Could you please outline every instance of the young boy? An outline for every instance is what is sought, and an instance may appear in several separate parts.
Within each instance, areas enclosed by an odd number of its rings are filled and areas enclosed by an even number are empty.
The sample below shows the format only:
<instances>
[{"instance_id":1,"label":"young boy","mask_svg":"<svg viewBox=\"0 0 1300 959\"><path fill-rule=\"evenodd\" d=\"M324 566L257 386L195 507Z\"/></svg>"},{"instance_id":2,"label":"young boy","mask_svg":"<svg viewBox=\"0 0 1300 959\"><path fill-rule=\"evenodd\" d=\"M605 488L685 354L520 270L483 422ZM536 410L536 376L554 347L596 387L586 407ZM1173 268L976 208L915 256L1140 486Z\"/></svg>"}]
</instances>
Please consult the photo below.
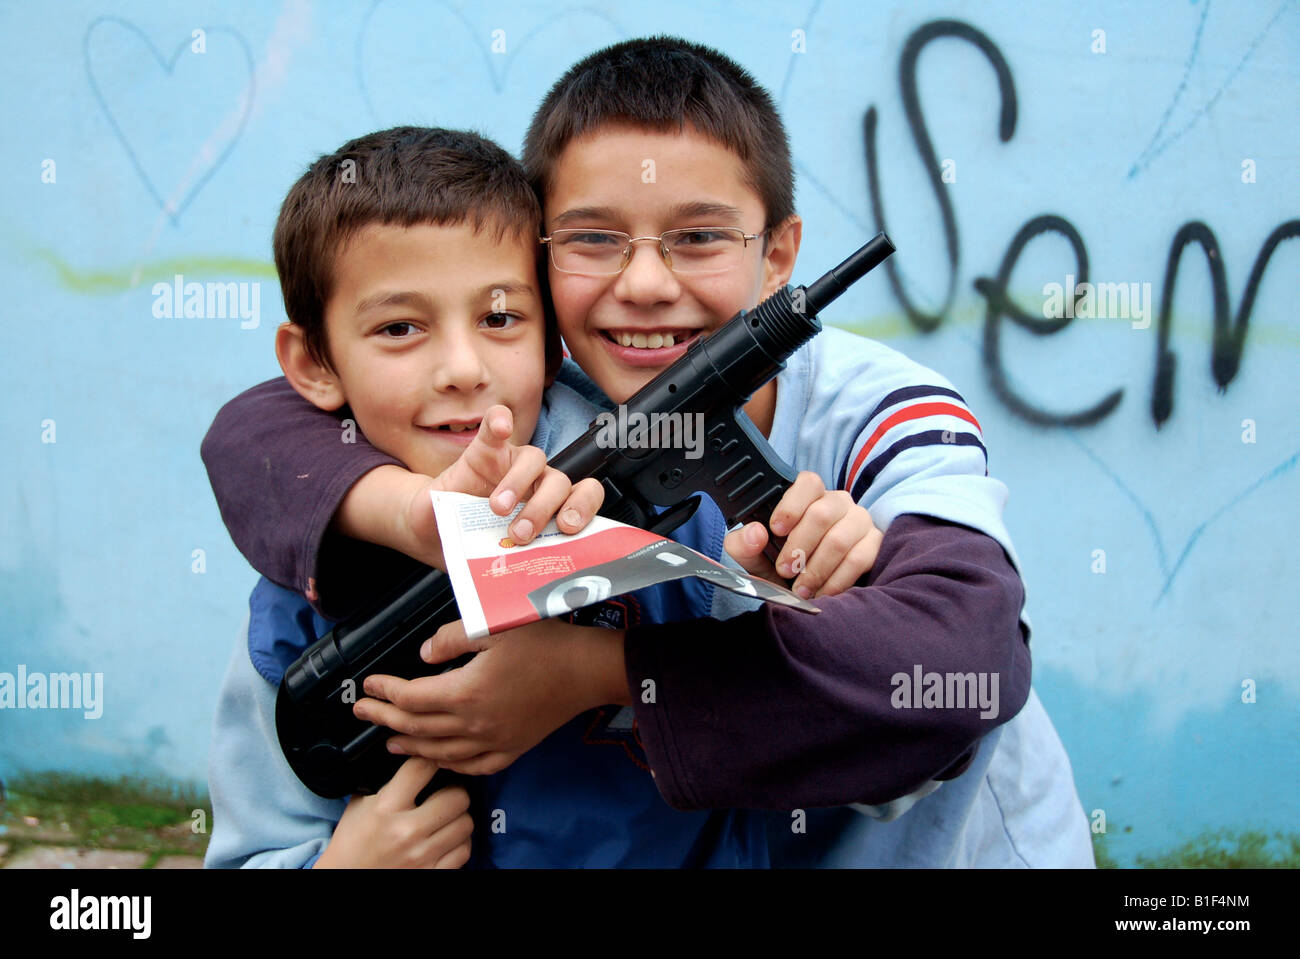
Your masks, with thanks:
<instances>
[{"instance_id":1,"label":"young boy","mask_svg":"<svg viewBox=\"0 0 1300 959\"><path fill-rule=\"evenodd\" d=\"M1001 515L1006 488L988 477L977 422L947 381L877 344L828 329L797 355L777 381L757 393L746 410L780 455L866 506L887 534L867 583L818 601L824 612L813 621L773 609L591 636L589 683L634 709L641 742L664 798L679 808L859 806L808 818L806 834L793 833L790 817L773 817L772 839L785 838L784 862L872 865L1092 864L1087 834L1063 750L1030 689L1022 589ZM680 354L684 346L784 284L793 270L801 235L785 133L770 99L743 70L715 51L668 37L622 43L588 57L560 79L537 112L525 143L525 165L543 196L553 298L562 333L574 357L606 396L620 402ZM357 713L407 733L394 744L451 766L518 755L524 713L470 683L469 666L456 691L465 719L428 714L448 707L448 677L367 683L387 701L359 702ZM997 708L912 710L922 697L900 697L897 677L912 678L915 670L1001 680ZM673 267L671 244L694 241L704 232L727 235L736 246L728 272L697 276ZM486 653L502 668L534 643L535 627L494 638ZM753 569L767 532L751 528L727 535L726 547ZM217 492L255 466L231 451L224 465L208 464ZM467 647L453 626L440 631L425 658L441 662ZM704 508L694 546L718 556L725 540ZM599 254L596 270L569 255L575 243ZM291 563L299 578L319 562L313 554ZM714 616L736 611L729 598L717 596ZM642 178L646 159L655 161L653 183ZM783 517L773 516L772 532L788 533ZM619 252L612 262L595 246L606 244ZM641 692L649 679L659 693L649 701ZM340 498L311 507L333 511ZM254 566L268 551L251 549Z\"/></svg>"},{"instance_id":2,"label":"young boy","mask_svg":"<svg viewBox=\"0 0 1300 959\"><path fill-rule=\"evenodd\" d=\"M560 526L574 532L591 518L602 498L595 479L574 484L546 465L543 450L517 446L527 435L552 450L580 434L598 410L562 386L542 393L558 358L558 342L546 318L536 272L538 205L519 165L499 148L471 134L403 127L360 138L314 164L291 190L282 207L273 245L289 321L277 333L277 354L289 385L318 412L347 411L347 420L332 419L342 446L357 427L361 457L381 480L396 472L403 499L380 516L441 563L427 492L430 487L493 495L501 514L520 498L529 500L512 529L529 524L538 530L558 511ZM442 789L417 807L413 800L436 768L424 759L411 759L377 796L329 802L306 792L279 755L272 716L275 692L284 670L329 623L311 614L294 595L264 580L253 592L247 643L240 642L223 691L213 748L211 780L216 823L207 861L212 865L460 866L468 859L470 822L464 789ZM676 843L676 863L765 863L761 822L736 813L688 814L665 807L639 768L630 777L669 852ZM650 618L692 611L670 588L633 593ZM381 526L343 510L339 526L381 536ZM265 472L272 476L293 450L274 449L264 459ZM426 475L410 484L397 464ZM311 479L309 470L293 474L296 483ZM618 784L618 774L590 778Z\"/></svg>"},{"instance_id":3,"label":"young boy","mask_svg":"<svg viewBox=\"0 0 1300 959\"><path fill-rule=\"evenodd\" d=\"M557 428L580 429L592 413L588 404L567 390L552 391L543 410L543 390L559 355L537 278L534 244L537 204L515 161L498 147L472 134L401 128L358 139L315 164L288 193L277 226L273 247L290 321L276 334L277 357L294 387L321 411L346 407L376 456L378 450L436 478L429 486L484 494L511 485L529 498L528 511L539 524L561 509L560 525L572 531L588 522L603 497L594 482L571 483L544 464L543 452L519 444ZM273 700L283 670L312 638L276 616L274 587L264 581L253 594L266 609L237 649L223 692L213 751L212 795L217 812L209 864L252 858L281 864L459 866L469 858L471 823L465 789L441 788L417 807L413 800L437 768L425 760L409 760L379 794L343 804L314 799L307 813L331 826L303 840L300 796L267 787L291 779L274 739ZM424 532L431 549L438 549L436 526Z\"/></svg>"}]
</instances>

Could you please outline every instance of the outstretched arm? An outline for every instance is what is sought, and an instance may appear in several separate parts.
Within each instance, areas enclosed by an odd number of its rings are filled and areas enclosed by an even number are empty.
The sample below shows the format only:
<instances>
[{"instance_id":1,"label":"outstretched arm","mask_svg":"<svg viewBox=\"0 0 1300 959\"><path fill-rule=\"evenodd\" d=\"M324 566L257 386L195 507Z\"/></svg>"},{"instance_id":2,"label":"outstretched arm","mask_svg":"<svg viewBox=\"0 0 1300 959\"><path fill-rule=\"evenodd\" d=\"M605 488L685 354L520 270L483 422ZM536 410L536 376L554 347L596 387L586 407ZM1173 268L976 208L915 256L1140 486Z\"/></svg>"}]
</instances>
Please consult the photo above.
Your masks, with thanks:
<instances>
[{"instance_id":1,"label":"outstretched arm","mask_svg":"<svg viewBox=\"0 0 1300 959\"><path fill-rule=\"evenodd\" d=\"M489 496L497 513L505 515L521 500L528 500L510 528L517 541L526 543L554 517L562 532L578 532L593 518L603 499L603 490L595 479L575 483L547 464L542 450L510 442L513 418L508 407L492 407L469 448L437 478L415 474L370 445L348 417L324 411L302 398L283 377L252 388L222 408L204 440L201 452L223 517L237 547L257 570L276 583L299 592L331 618L344 618L364 602L414 572L419 565L442 567L442 552L429 492L435 489Z\"/></svg>"},{"instance_id":2,"label":"outstretched arm","mask_svg":"<svg viewBox=\"0 0 1300 959\"><path fill-rule=\"evenodd\" d=\"M701 620L631 629L625 643L627 684L635 692L654 680L654 702L633 696L640 736L665 799L678 808L748 807L773 809L887 802L955 769L978 738L1014 716L1029 696L1030 658L1019 623L1024 587L998 542L966 527L916 515L902 515L889 526L867 585L817 601L823 612L814 616L770 605L725 621ZM925 707L922 689L911 690L917 670L930 675L974 675L976 705ZM981 689L989 705L977 705Z\"/></svg>"}]
</instances>

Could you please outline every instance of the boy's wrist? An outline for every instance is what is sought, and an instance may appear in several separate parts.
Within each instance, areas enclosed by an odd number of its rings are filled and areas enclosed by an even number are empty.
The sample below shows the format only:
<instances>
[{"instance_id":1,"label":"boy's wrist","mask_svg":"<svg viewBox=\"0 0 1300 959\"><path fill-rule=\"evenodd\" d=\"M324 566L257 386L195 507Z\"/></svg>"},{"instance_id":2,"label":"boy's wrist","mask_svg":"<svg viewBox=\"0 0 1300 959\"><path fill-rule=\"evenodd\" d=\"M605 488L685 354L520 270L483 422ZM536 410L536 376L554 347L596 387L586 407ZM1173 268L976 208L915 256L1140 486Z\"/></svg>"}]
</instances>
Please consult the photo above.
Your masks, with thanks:
<instances>
[{"instance_id":1,"label":"boy's wrist","mask_svg":"<svg viewBox=\"0 0 1300 959\"><path fill-rule=\"evenodd\" d=\"M576 647L579 681L584 681L590 692L590 707L613 704L627 707L632 704L631 694L627 683L624 651L625 631L590 627L584 628L581 644Z\"/></svg>"},{"instance_id":2,"label":"boy's wrist","mask_svg":"<svg viewBox=\"0 0 1300 959\"><path fill-rule=\"evenodd\" d=\"M627 684L623 649L625 631L578 625L552 620L558 633L550 640L557 644L558 660L565 676L564 687L573 691L572 700L575 715L590 709L612 704L630 705L631 700Z\"/></svg>"},{"instance_id":3,"label":"boy's wrist","mask_svg":"<svg viewBox=\"0 0 1300 959\"><path fill-rule=\"evenodd\" d=\"M395 478L394 482L403 500L402 508L395 510L390 518L396 526L395 540L393 548L427 565L445 571L446 566L430 493L434 483L429 476L403 471L401 477Z\"/></svg>"},{"instance_id":4,"label":"boy's wrist","mask_svg":"<svg viewBox=\"0 0 1300 959\"><path fill-rule=\"evenodd\" d=\"M334 528L344 535L399 551L427 565L445 568L431 502L428 497L430 478L388 463L364 474L346 495L335 516Z\"/></svg>"}]
</instances>

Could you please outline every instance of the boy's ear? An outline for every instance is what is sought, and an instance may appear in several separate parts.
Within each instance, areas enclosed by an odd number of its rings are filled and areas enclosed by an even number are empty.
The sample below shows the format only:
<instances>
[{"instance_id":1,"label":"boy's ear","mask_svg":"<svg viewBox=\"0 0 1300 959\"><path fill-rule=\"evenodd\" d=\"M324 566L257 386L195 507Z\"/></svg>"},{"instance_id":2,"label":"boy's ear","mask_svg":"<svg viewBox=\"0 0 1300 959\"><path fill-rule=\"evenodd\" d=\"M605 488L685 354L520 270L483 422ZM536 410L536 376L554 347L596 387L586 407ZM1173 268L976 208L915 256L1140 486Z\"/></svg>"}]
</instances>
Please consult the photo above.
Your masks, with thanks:
<instances>
[{"instance_id":1,"label":"boy's ear","mask_svg":"<svg viewBox=\"0 0 1300 959\"><path fill-rule=\"evenodd\" d=\"M763 285L759 301L769 296L788 283L793 272L801 241L802 229L802 219L796 214L792 215L770 231L764 256L763 271Z\"/></svg>"},{"instance_id":2,"label":"boy's ear","mask_svg":"<svg viewBox=\"0 0 1300 959\"><path fill-rule=\"evenodd\" d=\"M283 372L295 390L312 404L323 410L332 412L342 407L346 401L342 388L337 376L327 367L312 357L306 346L303 328L291 322L285 322L278 327L276 335L276 354Z\"/></svg>"}]
</instances>

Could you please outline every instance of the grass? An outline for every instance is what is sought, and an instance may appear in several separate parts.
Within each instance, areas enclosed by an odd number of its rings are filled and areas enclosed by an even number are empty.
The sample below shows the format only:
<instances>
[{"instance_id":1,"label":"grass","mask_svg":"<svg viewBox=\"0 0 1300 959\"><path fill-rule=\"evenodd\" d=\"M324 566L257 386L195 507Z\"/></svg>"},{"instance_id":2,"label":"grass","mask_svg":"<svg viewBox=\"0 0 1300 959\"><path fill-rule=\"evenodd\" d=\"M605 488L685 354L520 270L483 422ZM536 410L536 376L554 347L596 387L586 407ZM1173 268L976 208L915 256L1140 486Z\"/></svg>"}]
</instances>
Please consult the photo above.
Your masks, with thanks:
<instances>
[{"instance_id":1,"label":"grass","mask_svg":"<svg viewBox=\"0 0 1300 959\"><path fill-rule=\"evenodd\" d=\"M202 856L206 848L213 814L205 793L191 786L164 782L138 782L125 777L113 780L56 773L22 774L6 782L0 802L0 841L10 846L6 859L33 845L61 845L103 849L142 851L148 854L144 868L150 868L165 855Z\"/></svg>"},{"instance_id":2,"label":"grass","mask_svg":"<svg viewBox=\"0 0 1300 959\"><path fill-rule=\"evenodd\" d=\"M1138 856L1138 865L1144 868L1187 868L1226 869L1300 868L1300 835L1274 833L1272 839L1264 832L1250 831L1234 833L1225 830L1205 834L1187 842L1173 850L1154 856Z\"/></svg>"},{"instance_id":3,"label":"grass","mask_svg":"<svg viewBox=\"0 0 1300 959\"><path fill-rule=\"evenodd\" d=\"M1136 858L1137 868L1160 869L1300 869L1300 834L1273 833L1272 837L1261 831L1217 830L1205 833L1170 850L1156 854L1139 854ZM1093 846L1097 868L1123 868L1109 852L1105 835L1093 834Z\"/></svg>"},{"instance_id":4,"label":"grass","mask_svg":"<svg viewBox=\"0 0 1300 959\"><path fill-rule=\"evenodd\" d=\"M1108 849L1105 834L1092 834L1094 856L1097 868L1106 868L1110 869L1121 868L1119 862L1113 858Z\"/></svg>"}]
</instances>

